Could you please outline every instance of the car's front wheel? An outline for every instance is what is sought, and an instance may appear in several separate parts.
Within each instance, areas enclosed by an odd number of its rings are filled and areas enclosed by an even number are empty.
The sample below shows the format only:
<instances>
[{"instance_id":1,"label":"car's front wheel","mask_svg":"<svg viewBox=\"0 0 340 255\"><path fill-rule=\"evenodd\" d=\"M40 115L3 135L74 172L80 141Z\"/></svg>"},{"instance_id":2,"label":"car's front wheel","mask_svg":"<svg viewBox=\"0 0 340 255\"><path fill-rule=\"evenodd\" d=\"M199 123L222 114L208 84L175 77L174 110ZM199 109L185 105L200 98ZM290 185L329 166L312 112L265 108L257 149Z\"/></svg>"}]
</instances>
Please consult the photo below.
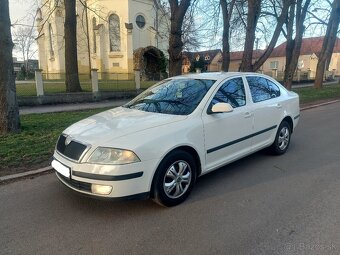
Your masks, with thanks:
<instances>
[{"instance_id":1,"label":"car's front wheel","mask_svg":"<svg viewBox=\"0 0 340 255\"><path fill-rule=\"evenodd\" d=\"M271 149L272 153L276 155L280 155L285 153L287 150L289 146L291 137L291 128L288 122L286 121L282 121L279 127L276 135L275 140L270 149Z\"/></svg>"},{"instance_id":2,"label":"car's front wheel","mask_svg":"<svg viewBox=\"0 0 340 255\"><path fill-rule=\"evenodd\" d=\"M177 205L185 200L189 195L192 189L196 179L196 166L195 162L193 158L190 154L185 151L179 150L172 152L165 157L160 164L156 172L153 187L153 197L155 202L164 206L168 207Z\"/></svg>"}]
</instances>

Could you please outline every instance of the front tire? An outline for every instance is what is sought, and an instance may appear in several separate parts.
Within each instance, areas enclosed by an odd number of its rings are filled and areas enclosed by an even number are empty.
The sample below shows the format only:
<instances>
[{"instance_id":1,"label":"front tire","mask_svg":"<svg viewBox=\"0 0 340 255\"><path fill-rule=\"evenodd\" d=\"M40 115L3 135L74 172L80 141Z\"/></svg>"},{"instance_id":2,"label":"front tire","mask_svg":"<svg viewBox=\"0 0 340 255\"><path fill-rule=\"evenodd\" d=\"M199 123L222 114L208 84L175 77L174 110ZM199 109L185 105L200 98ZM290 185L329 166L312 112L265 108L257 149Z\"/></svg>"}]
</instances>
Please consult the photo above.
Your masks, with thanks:
<instances>
[{"instance_id":1,"label":"front tire","mask_svg":"<svg viewBox=\"0 0 340 255\"><path fill-rule=\"evenodd\" d=\"M282 121L278 129L275 139L274 143L272 144L270 148L272 153L275 155L280 155L284 154L287 150L289 146L291 137L291 128L288 122L286 121Z\"/></svg>"},{"instance_id":2,"label":"front tire","mask_svg":"<svg viewBox=\"0 0 340 255\"><path fill-rule=\"evenodd\" d=\"M165 157L160 164L157 170L154 178L153 191L153 198L155 202L163 206L168 207L174 206L179 204L183 202L189 195L194 185L196 178L196 173L197 167L193 158L189 153L185 151L179 150L172 152Z\"/></svg>"}]
</instances>

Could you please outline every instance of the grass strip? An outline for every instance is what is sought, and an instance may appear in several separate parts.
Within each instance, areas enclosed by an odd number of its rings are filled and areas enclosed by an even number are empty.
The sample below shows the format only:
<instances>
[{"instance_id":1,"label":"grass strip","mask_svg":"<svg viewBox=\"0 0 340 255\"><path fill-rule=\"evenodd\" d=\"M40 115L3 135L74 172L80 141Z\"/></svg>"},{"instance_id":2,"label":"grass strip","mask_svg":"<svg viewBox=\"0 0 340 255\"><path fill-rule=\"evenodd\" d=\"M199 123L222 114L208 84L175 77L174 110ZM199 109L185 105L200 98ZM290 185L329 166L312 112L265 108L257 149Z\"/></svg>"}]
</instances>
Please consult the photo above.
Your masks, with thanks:
<instances>
[{"instance_id":1,"label":"grass strip","mask_svg":"<svg viewBox=\"0 0 340 255\"><path fill-rule=\"evenodd\" d=\"M66 112L58 113L35 114L23 115L21 117L21 132L17 134L0 135L0 176L8 174L11 170L13 174L22 170L31 170L43 166L47 166L48 162L52 156L57 138L65 128L78 121L92 115L107 109L108 108L102 108L83 111Z\"/></svg>"}]
</instances>

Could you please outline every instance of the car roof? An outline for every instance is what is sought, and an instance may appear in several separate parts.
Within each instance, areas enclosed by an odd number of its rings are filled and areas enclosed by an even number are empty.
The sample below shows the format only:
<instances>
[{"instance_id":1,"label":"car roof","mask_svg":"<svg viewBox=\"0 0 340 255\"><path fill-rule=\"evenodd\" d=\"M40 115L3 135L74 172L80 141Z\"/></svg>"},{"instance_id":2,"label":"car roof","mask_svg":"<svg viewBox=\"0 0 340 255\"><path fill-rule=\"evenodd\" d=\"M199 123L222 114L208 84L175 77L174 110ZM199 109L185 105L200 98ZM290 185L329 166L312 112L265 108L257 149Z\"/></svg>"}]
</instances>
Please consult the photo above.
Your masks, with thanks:
<instances>
[{"instance_id":1,"label":"car roof","mask_svg":"<svg viewBox=\"0 0 340 255\"><path fill-rule=\"evenodd\" d=\"M207 72L205 73L192 73L178 76L172 77L170 78L175 79L187 78L196 79L209 79L216 80L223 79L234 76L239 75L263 75L259 73L243 72Z\"/></svg>"}]
</instances>

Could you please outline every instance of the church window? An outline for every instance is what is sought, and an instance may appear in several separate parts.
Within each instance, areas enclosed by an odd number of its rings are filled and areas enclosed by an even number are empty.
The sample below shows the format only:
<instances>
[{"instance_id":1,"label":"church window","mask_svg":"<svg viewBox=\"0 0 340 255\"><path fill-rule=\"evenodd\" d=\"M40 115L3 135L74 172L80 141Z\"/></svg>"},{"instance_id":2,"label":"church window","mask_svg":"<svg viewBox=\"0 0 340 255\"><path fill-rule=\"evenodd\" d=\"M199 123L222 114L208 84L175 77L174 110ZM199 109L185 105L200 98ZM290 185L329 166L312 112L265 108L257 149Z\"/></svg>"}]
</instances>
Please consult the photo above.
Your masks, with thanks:
<instances>
[{"instance_id":1,"label":"church window","mask_svg":"<svg viewBox=\"0 0 340 255\"><path fill-rule=\"evenodd\" d=\"M49 22L48 30L49 28L49 36L50 56L52 57L54 56L53 41L53 33L52 26Z\"/></svg>"},{"instance_id":2,"label":"church window","mask_svg":"<svg viewBox=\"0 0 340 255\"><path fill-rule=\"evenodd\" d=\"M96 34L95 30L97 29L96 20L96 19L94 16L92 20L93 30L93 52L96 53L96 46L97 48L96 41Z\"/></svg>"},{"instance_id":3,"label":"church window","mask_svg":"<svg viewBox=\"0 0 340 255\"><path fill-rule=\"evenodd\" d=\"M37 21L41 21L42 19L42 12L40 8L38 8L36 13L37 19Z\"/></svg>"},{"instance_id":4,"label":"church window","mask_svg":"<svg viewBox=\"0 0 340 255\"><path fill-rule=\"evenodd\" d=\"M138 15L136 18L136 22L137 26L141 29L145 27L146 22L144 16L142 15Z\"/></svg>"},{"instance_id":5,"label":"church window","mask_svg":"<svg viewBox=\"0 0 340 255\"><path fill-rule=\"evenodd\" d=\"M109 17L109 31L110 47L110 51L120 51L121 46L120 27L120 23L119 16L115 14L111 14Z\"/></svg>"}]
</instances>

